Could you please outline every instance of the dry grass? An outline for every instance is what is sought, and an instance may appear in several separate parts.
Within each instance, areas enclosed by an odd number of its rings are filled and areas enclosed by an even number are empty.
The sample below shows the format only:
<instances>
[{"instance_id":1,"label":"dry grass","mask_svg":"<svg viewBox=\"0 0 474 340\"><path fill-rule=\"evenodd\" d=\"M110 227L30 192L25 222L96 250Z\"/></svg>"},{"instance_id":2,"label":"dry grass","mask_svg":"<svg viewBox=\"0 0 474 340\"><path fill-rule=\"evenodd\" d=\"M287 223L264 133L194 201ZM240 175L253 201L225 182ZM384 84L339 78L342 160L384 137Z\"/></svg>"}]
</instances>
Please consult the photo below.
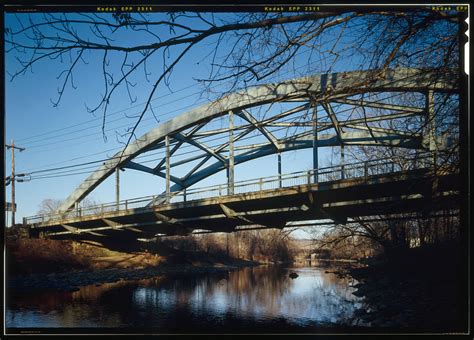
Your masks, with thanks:
<instances>
[{"instance_id":1,"label":"dry grass","mask_svg":"<svg viewBox=\"0 0 474 340\"><path fill-rule=\"evenodd\" d=\"M7 270L12 275L37 273L60 272L75 270L92 270L110 268L140 268L156 266L163 261L162 257L145 252L128 253L113 251L96 244L88 244L63 240L33 239L19 238L21 239L11 240L7 243Z\"/></svg>"}]
</instances>

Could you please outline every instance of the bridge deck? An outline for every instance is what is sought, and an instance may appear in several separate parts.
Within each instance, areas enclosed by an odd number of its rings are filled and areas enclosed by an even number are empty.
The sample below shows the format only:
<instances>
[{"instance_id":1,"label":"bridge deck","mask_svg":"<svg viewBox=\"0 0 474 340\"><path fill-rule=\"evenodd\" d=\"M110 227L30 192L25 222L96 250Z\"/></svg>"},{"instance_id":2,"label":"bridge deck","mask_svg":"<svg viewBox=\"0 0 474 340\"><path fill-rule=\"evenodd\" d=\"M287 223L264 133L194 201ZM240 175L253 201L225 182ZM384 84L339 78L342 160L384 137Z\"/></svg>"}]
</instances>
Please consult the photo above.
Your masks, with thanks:
<instances>
[{"instance_id":1,"label":"bridge deck","mask_svg":"<svg viewBox=\"0 0 474 340\"><path fill-rule=\"evenodd\" d=\"M233 232L236 227L258 225L270 228L283 228L291 221L302 221L330 219L343 223L349 218L375 215L430 211L456 207L459 188L459 177L455 174L433 177L426 168L387 174L317 183L311 183L261 191L193 200L117 211L105 211L101 213L79 217L71 217L31 226L30 233L33 237L46 236L57 239L81 239L100 240L106 238L125 239L138 238L153 238L156 234L177 235L188 234L197 229L209 230L215 232Z\"/></svg>"}]
</instances>

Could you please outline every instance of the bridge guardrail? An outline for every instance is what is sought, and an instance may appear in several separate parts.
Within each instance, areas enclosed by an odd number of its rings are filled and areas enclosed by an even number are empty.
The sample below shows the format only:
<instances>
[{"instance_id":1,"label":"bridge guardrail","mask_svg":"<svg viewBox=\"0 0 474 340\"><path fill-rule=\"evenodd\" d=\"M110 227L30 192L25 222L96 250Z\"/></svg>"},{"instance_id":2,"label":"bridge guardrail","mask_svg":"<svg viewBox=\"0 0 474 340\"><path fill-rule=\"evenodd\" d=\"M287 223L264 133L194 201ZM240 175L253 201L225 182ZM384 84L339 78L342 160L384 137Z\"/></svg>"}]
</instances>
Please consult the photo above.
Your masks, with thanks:
<instances>
[{"instance_id":1,"label":"bridge guardrail","mask_svg":"<svg viewBox=\"0 0 474 340\"><path fill-rule=\"evenodd\" d=\"M146 209L146 205L153 201L152 206L170 203L183 202L206 198L230 195L248 193L307 184L320 183L346 179L366 177L409 170L433 168L439 154L429 152L409 157L404 157L402 162L397 157L393 157L339 165L285 174L235 182L232 188L225 184L221 184L202 188L188 189L178 192L174 192L169 195L164 194L147 196L87 207L79 207L67 212L33 216L24 218L24 224L40 224L47 221L51 222L93 215L107 216L111 213L133 209Z\"/></svg>"}]
</instances>

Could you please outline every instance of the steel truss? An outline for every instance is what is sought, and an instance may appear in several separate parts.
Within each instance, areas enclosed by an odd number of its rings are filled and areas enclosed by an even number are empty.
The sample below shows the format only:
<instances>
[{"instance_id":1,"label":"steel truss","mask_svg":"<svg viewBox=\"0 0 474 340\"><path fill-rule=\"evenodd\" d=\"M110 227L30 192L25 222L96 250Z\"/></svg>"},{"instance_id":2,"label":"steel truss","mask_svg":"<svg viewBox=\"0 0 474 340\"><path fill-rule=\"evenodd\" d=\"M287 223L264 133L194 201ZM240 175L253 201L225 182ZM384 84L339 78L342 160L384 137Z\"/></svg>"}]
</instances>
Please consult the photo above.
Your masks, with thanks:
<instances>
[{"instance_id":1,"label":"steel truss","mask_svg":"<svg viewBox=\"0 0 474 340\"><path fill-rule=\"evenodd\" d=\"M66 212L72 209L101 183L120 169L132 169L164 178L166 182L165 196L169 198L174 193L178 194L204 179L223 170L227 170L228 190L232 193L234 182L234 167L239 164L275 153L279 156L279 173L281 174L281 152L312 148L315 166L317 170L318 148L330 146L359 145L376 145L427 150L433 150L441 137L435 135L434 118L434 92L456 93L458 89L457 75L454 71L440 72L435 70L403 69L387 70L383 77L373 71L359 71L316 75L248 88L231 94L182 114L156 127L140 137L112 157L85 179L70 195L56 212ZM431 127L427 133L395 129L387 123L417 117ZM388 100L407 93L416 93L425 98L423 105L404 105ZM140 156L156 152L161 153L154 166L140 164ZM186 172L183 176L172 175L172 168L187 166ZM248 143L252 136L262 137L256 143ZM192 147L194 152L188 157L184 147ZM209 145L217 140L222 140L216 145Z\"/></svg>"}]
</instances>

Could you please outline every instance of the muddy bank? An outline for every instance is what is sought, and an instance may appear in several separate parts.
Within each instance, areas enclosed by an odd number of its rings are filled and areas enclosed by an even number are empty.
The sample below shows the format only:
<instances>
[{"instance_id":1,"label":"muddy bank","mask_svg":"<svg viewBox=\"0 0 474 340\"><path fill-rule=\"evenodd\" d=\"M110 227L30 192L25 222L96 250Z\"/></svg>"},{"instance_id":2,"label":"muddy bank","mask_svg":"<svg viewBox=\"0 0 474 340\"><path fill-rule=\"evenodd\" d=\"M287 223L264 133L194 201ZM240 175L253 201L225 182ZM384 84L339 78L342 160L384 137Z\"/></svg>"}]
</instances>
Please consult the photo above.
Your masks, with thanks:
<instances>
[{"instance_id":1,"label":"muddy bank","mask_svg":"<svg viewBox=\"0 0 474 340\"><path fill-rule=\"evenodd\" d=\"M374 259L365 267L349 269L345 272L360 282L355 286L358 290L353 294L364 298L367 305L356 312L355 318L369 324L374 328L381 328L391 332L450 333L466 332L467 302L466 292L467 284L463 275L465 269L459 255L459 249L452 245L447 245L442 247L419 249L410 249L400 253L388 259Z\"/></svg>"}]
</instances>

